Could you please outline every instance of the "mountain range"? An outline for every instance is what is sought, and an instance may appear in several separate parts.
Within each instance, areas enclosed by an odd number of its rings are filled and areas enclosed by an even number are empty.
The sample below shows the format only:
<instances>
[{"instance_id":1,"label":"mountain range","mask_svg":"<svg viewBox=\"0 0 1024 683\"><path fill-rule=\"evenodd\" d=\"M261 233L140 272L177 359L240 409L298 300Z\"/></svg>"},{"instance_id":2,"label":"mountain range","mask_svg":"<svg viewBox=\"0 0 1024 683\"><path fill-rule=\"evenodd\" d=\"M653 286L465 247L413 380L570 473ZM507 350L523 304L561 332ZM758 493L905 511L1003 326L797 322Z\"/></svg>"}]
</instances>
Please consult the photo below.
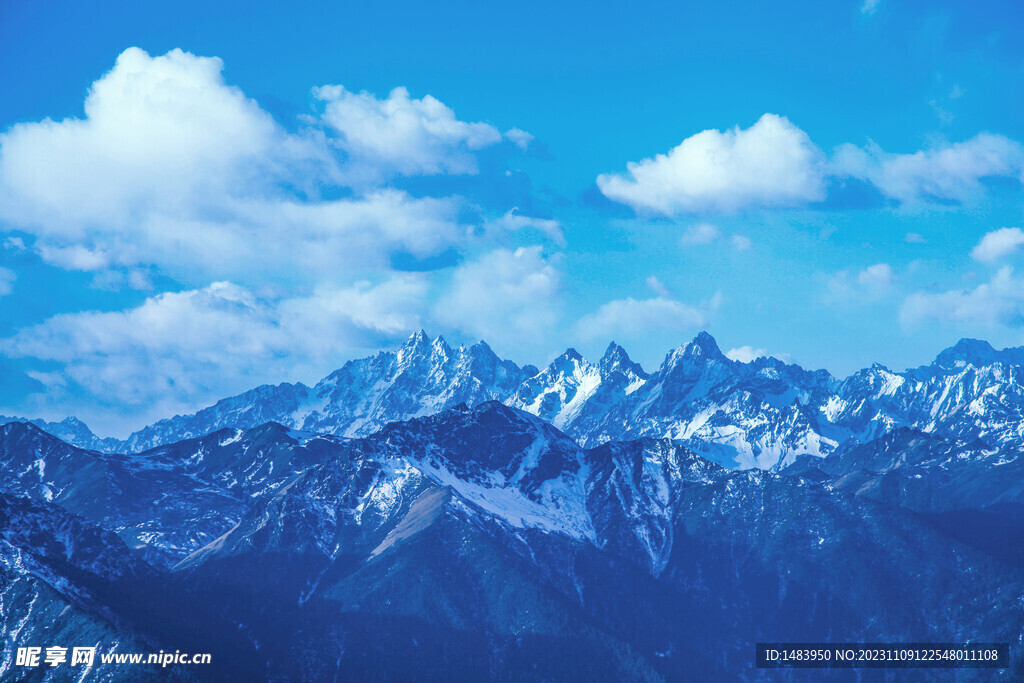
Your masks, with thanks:
<instances>
[{"instance_id":1,"label":"mountain range","mask_svg":"<svg viewBox=\"0 0 1024 683\"><path fill-rule=\"evenodd\" d=\"M108 653L174 651L213 653L209 667L95 667L88 680L132 680L158 674L185 680L792 680L796 673L754 669L755 642L1009 642L1010 670L901 670L899 680L1020 680L1024 671L1024 460L1021 455L1021 351L964 340L928 365L898 374L876 365L842 380L767 357L746 364L727 359L706 333L668 354L660 368L648 374L614 343L596 365L571 349L541 370L500 360L484 343L456 349L418 332L400 350L348 363L312 388L297 384L259 387L193 414L161 421L120 442L98 440L77 420L48 425L13 419L0 426L0 624L4 637L0 677L63 681L70 670L17 667L16 647L91 644ZM839 680L890 680L884 671L832 670Z\"/></svg>"},{"instance_id":2,"label":"mountain range","mask_svg":"<svg viewBox=\"0 0 1024 683\"><path fill-rule=\"evenodd\" d=\"M801 456L825 457L905 428L947 438L981 440L993 449L1012 450L1024 446L1024 347L996 351L986 342L965 339L943 352L929 365L897 373L877 364L839 380L823 370L810 371L769 356L745 363L728 359L707 332L669 353L659 368L648 374L614 342L595 365L571 348L542 370L500 359L484 342L452 349L441 337L432 340L420 330L398 350L351 361L310 388L302 383L260 386L194 413L161 420L121 440L96 437L84 423L72 417L58 423L33 420L43 429L79 447L110 452L135 452L229 428L252 428L270 420L297 430L351 437L366 436L393 422L434 414L463 403L471 407L493 399L541 417L585 446L626 438L669 438L728 468L779 469L793 464Z\"/></svg>"}]
</instances>

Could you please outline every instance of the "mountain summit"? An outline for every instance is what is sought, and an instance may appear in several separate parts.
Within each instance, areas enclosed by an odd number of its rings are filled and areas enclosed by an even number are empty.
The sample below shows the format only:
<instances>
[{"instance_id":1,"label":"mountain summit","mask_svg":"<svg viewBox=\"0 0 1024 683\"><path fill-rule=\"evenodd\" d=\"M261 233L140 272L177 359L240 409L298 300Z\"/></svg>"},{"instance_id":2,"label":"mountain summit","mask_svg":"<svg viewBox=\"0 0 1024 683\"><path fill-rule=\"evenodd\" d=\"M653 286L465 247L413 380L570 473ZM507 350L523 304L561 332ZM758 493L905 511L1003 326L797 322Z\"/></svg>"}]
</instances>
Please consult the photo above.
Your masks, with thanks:
<instances>
[{"instance_id":1,"label":"mountain summit","mask_svg":"<svg viewBox=\"0 0 1024 683\"><path fill-rule=\"evenodd\" d=\"M123 442L98 439L73 418L57 424L37 421L38 426L84 447L102 450L142 450L224 428L247 429L271 420L293 429L351 437L367 436L391 422L432 415L462 403L470 407L495 400L539 416L584 445L593 446L620 438L670 437L723 466L734 468L781 468L804 456L825 457L904 427L959 439L981 439L993 449L1024 447L1024 434L1017 427L1024 419L1024 348L995 349L985 341L964 339L939 354L933 364L898 373L876 364L839 381L823 370L810 371L771 357L744 363L728 359L707 331L668 353L660 367L648 373L613 341L595 365L571 347L542 370L500 359L484 341L452 349L441 336L433 340L421 329L396 350L349 362L310 388L301 384L266 385L219 402L192 415L177 416L144 428Z\"/></svg>"}]
</instances>

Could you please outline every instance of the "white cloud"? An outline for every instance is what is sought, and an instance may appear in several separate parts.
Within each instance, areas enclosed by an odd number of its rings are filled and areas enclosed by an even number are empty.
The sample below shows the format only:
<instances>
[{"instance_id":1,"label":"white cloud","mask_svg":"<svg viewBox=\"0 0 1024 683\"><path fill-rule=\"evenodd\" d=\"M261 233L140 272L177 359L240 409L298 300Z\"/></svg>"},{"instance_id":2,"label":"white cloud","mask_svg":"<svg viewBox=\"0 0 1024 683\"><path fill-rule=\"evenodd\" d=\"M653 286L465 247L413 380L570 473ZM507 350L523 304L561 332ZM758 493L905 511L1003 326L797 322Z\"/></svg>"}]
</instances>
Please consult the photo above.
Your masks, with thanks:
<instances>
[{"instance_id":1,"label":"white cloud","mask_svg":"<svg viewBox=\"0 0 1024 683\"><path fill-rule=\"evenodd\" d=\"M535 137L531 134L517 128L512 128L504 133L505 138L521 149L526 150Z\"/></svg>"},{"instance_id":2,"label":"white cloud","mask_svg":"<svg viewBox=\"0 0 1024 683\"><path fill-rule=\"evenodd\" d=\"M303 296L280 299L262 298L249 289L230 282L217 282L201 289L154 295L136 307L121 311L60 314L0 341L0 352L11 357L31 357L60 365L60 370L48 373L47 386L58 387L73 383L80 388L77 396L85 406L79 416L101 428L118 422L117 411L133 415L136 424L209 404L213 401L264 382L274 383L290 378L318 379L355 352L396 341L421 325L417 314L426 292L426 281L407 275L375 284L364 282L345 288L322 287ZM48 398L56 403L62 398L59 392Z\"/></svg>"},{"instance_id":3,"label":"white cloud","mask_svg":"<svg viewBox=\"0 0 1024 683\"><path fill-rule=\"evenodd\" d=\"M678 239L681 246L690 246L710 244L719 238L720 232L716 226L708 223L698 223L688 228L686 232Z\"/></svg>"},{"instance_id":4,"label":"white cloud","mask_svg":"<svg viewBox=\"0 0 1024 683\"><path fill-rule=\"evenodd\" d=\"M864 0L860 7L860 11L862 14L869 15L874 14L877 9L878 5L880 4L880 0Z\"/></svg>"},{"instance_id":5,"label":"white cloud","mask_svg":"<svg viewBox=\"0 0 1024 683\"><path fill-rule=\"evenodd\" d=\"M922 235L918 233L909 232L905 235L904 240L905 242L913 244L922 244L927 243L927 239Z\"/></svg>"},{"instance_id":6,"label":"white cloud","mask_svg":"<svg viewBox=\"0 0 1024 683\"><path fill-rule=\"evenodd\" d=\"M889 264L879 263L868 267L854 274L846 270L835 273L828 278L826 290L824 294L825 301L832 304L844 305L856 305L876 302L886 297L893 289L897 281L897 277Z\"/></svg>"},{"instance_id":7,"label":"white cloud","mask_svg":"<svg viewBox=\"0 0 1024 683\"><path fill-rule=\"evenodd\" d=\"M1024 232L1019 228L1009 228L1005 227L985 234L971 252L972 258L985 262L994 262L1017 251L1024 242Z\"/></svg>"},{"instance_id":8,"label":"white cloud","mask_svg":"<svg viewBox=\"0 0 1024 683\"><path fill-rule=\"evenodd\" d=\"M498 249L485 254L477 260L461 265L455 269L449 288L439 299L435 308L435 318L442 323L488 341L496 346L515 344L536 344L545 340L559 318L560 272L544 258L540 246L514 250Z\"/></svg>"},{"instance_id":9,"label":"white cloud","mask_svg":"<svg viewBox=\"0 0 1024 683\"><path fill-rule=\"evenodd\" d=\"M339 340L348 340L349 345L365 346L358 330L369 331L397 338L423 326L420 314L430 283L424 275L407 274L376 284L363 280L347 287L321 286L315 289L311 295L283 300L277 307L279 323L282 327L305 337L299 347L314 358L326 358L335 353Z\"/></svg>"},{"instance_id":10,"label":"white cloud","mask_svg":"<svg viewBox=\"0 0 1024 683\"><path fill-rule=\"evenodd\" d=\"M691 306L663 296L642 300L628 298L611 301L603 305L596 311L581 318L576 325L576 332L584 340L599 338L617 339L660 331L681 331L704 327L708 320L708 313L719 305L720 297L716 296L711 302L700 307Z\"/></svg>"},{"instance_id":11,"label":"white cloud","mask_svg":"<svg viewBox=\"0 0 1024 683\"><path fill-rule=\"evenodd\" d=\"M671 291L660 279L653 275L651 275L646 280L647 286L656 294L660 297L668 299L675 298Z\"/></svg>"},{"instance_id":12,"label":"white cloud","mask_svg":"<svg viewBox=\"0 0 1024 683\"><path fill-rule=\"evenodd\" d=\"M121 53L113 69L93 84L85 101L86 118L17 124L0 137L0 180L12 214L5 217L29 224L44 234L57 232L79 235L91 228L130 222L137 207L155 205L172 212L179 203L239 194L266 169L266 159L294 151L271 117L239 90L222 82L220 59L197 57L178 49L155 59L136 47Z\"/></svg>"},{"instance_id":13,"label":"white cloud","mask_svg":"<svg viewBox=\"0 0 1024 683\"><path fill-rule=\"evenodd\" d=\"M368 179L377 181L377 174L387 175L397 173L403 175L448 173L472 174L477 172L476 160L472 152L501 142L502 134L491 125L482 122L470 123L458 120L452 110L434 97L427 95L420 99L412 98L404 87L394 88L386 99L379 99L369 92L353 93L338 84L314 88L313 95L325 105L321 121L341 135L336 144L347 153L355 174L365 174L370 177L354 178L349 174L350 181L357 184ZM511 138L523 142L525 133L509 131Z\"/></svg>"},{"instance_id":14,"label":"white cloud","mask_svg":"<svg viewBox=\"0 0 1024 683\"><path fill-rule=\"evenodd\" d=\"M993 275L990 281L969 290L954 290L938 293L916 292L905 299L900 312L900 321L906 326L913 326L925 321L935 321L945 323L965 323L1019 327L1024 325L1024 280L1013 277L1013 268L1006 266Z\"/></svg>"},{"instance_id":15,"label":"white cloud","mask_svg":"<svg viewBox=\"0 0 1024 683\"><path fill-rule=\"evenodd\" d=\"M1024 181L1024 146L1001 135L982 133L964 142L942 145L910 154L892 154L885 152L873 143L862 149L848 143L837 148L831 163L836 173L862 179L872 183L886 196L907 203L935 200L965 202L975 199L983 193L982 179L993 177L1012 177Z\"/></svg>"},{"instance_id":16,"label":"white cloud","mask_svg":"<svg viewBox=\"0 0 1024 683\"><path fill-rule=\"evenodd\" d=\"M532 228L542 233L561 246L565 246L565 239L560 224L557 220L536 218L522 215L518 213L518 207L513 207L500 218L489 223L488 227L496 228L500 230L515 232L520 230Z\"/></svg>"},{"instance_id":17,"label":"white cloud","mask_svg":"<svg viewBox=\"0 0 1024 683\"><path fill-rule=\"evenodd\" d=\"M0 218L35 236L35 248L46 261L65 269L96 270L150 265L187 283L279 275L308 282L335 275L342 267L386 267L395 251L422 257L434 255L464 240L469 230L458 221L463 202L458 198L416 198L395 189L376 189L363 181L382 173L468 172L474 167L473 151L502 139L491 125L460 122L446 106L434 98L411 99L401 88L382 101L366 93L355 95L334 86L317 91L325 101L324 122L312 120L310 130L289 134L252 100L222 79L222 61L175 50L157 58L135 47L122 53L112 69L93 84L85 101L85 118L17 124L0 136ZM320 189L348 181L361 186L357 194L341 199L319 200ZM339 132L335 140L316 127Z\"/></svg>"},{"instance_id":18,"label":"white cloud","mask_svg":"<svg viewBox=\"0 0 1024 683\"><path fill-rule=\"evenodd\" d=\"M13 290L13 284L17 278L16 274L11 270L4 267L0 267L0 297L7 295Z\"/></svg>"},{"instance_id":19,"label":"white cloud","mask_svg":"<svg viewBox=\"0 0 1024 683\"><path fill-rule=\"evenodd\" d=\"M825 198L822 155L806 134L783 117L766 113L749 129L735 128L724 132L712 129L691 136L669 152L638 162L629 162L625 175L603 174L597 177L598 188L610 199L630 206L637 211L671 216L699 211L730 211L760 207L798 206Z\"/></svg>"},{"instance_id":20,"label":"white cloud","mask_svg":"<svg viewBox=\"0 0 1024 683\"><path fill-rule=\"evenodd\" d=\"M729 359L745 363L749 363L761 357L766 357L770 355L766 349L762 348L755 348L748 345L731 349L725 354Z\"/></svg>"}]
</instances>

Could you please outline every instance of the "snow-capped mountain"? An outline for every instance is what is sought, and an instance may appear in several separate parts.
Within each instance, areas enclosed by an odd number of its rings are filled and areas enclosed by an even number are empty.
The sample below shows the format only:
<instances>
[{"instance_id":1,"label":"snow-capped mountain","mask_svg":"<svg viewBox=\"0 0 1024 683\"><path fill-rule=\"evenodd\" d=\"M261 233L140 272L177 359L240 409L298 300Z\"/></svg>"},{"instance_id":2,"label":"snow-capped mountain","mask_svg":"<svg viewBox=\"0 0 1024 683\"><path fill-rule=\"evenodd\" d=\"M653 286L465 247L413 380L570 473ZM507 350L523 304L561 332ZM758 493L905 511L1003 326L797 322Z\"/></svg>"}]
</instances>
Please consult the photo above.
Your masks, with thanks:
<instances>
[{"instance_id":1,"label":"snow-capped mountain","mask_svg":"<svg viewBox=\"0 0 1024 683\"><path fill-rule=\"evenodd\" d=\"M381 352L370 357L349 362L311 388L299 383L262 386L219 402L194 414L162 420L133 434L116 449L136 451L203 435L220 428L250 428L272 420L290 428L348 436L360 436L372 433L389 422L435 413L461 403L472 405L508 396L528 377L537 372L532 366L521 368L514 363L498 358L485 342L453 349L440 337L431 341L422 330L415 334L396 352Z\"/></svg>"},{"instance_id":2,"label":"snow-capped mountain","mask_svg":"<svg viewBox=\"0 0 1024 683\"><path fill-rule=\"evenodd\" d=\"M648 376L640 366L631 360L623 348L612 342L597 365L593 365L584 359L576 350L571 348L552 362L547 368L522 383L512 396L504 400L507 404L534 414L563 430L569 424L578 426L599 423L609 409L644 384Z\"/></svg>"},{"instance_id":3,"label":"snow-capped mountain","mask_svg":"<svg viewBox=\"0 0 1024 683\"><path fill-rule=\"evenodd\" d=\"M837 444L836 435L827 426L823 429L813 409L828 395L832 379L824 372L812 373L772 358L761 358L747 364L727 359L710 335L702 333L691 342L670 352L659 369L607 411L602 419L588 424L569 422L564 429L582 443L599 443L624 437L633 438L644 436L675 439L712 460L728 466L769 468L797 454L827 455Z\"/></svg>"},{"instance_id":4,"label":"snow-capped mountain","mask_svg":"<svg viewBox=\"0 0 1024 683\"><path fill-rule=\"evenodd\" d=\"M750 650L758 640L969 641L1024 643L1024 560L978 540L997 512L1007 519L1024 507L1019 475L1001 483L1000 468L1019 474L1020 461L981 450L980 442L955 442L904 430L887 435L888 442L851 447L825 459L809 457L783 472L725 469L670 439L613 440L587 449L532 413L490 401L388 425L365 438L314 435L270 423L246 430L229 429L135 454L108 454L74 448L33 426L17 423L0 428L0 521L2 594L34 600L32 609L4 615L8 647L24 643L18 632L52 640L57 623L68 640L92 638L116 652L180 648L214 652L219 666L188 673L213 680L372 678L391 680L442 676L475 680L497 671L512 678L623 680L717 679L744 671L756 679ZM671 366L679 373L700 364L693 348ZM1003 679L1019 677L1024 661L1018 657ZM0 673L12 671L6 650Z\"/></svg>"},{"instance_id":5,"label":"snow-capped mountain","mask_svg":"<svg viewBox=\"0 0 1024 683\"><path fill-rule=\"evenodd\" d=\"M939 354L934 363L898 373L876 364L842 380L773 358L760 358L748 363L729 360L707 332L669 353L660 367L649 375L614 342L595 365L571 348L541 371L499 359L484 342L452 349L440 338L431 341L423 331L414 334L396 353L384 352L348 363L311 388L301 384L266 385L221 401L194 414L167 419L140 430L123 442L97 438L78 420L35 424L84 448L111 451L138 451L228 428L245 430L271 420L292 429L350 437L367 436L391 422L430 415L462 403L471 407L495 399L543 418L586 447L624 438L670 438L729 468L782 468L806 455L823 457L879 438L901 428L965 440L978 439L992 447L1024 445L1024 347L997 351L986 343L966 339Z\"/></svg>"}]
</instances>

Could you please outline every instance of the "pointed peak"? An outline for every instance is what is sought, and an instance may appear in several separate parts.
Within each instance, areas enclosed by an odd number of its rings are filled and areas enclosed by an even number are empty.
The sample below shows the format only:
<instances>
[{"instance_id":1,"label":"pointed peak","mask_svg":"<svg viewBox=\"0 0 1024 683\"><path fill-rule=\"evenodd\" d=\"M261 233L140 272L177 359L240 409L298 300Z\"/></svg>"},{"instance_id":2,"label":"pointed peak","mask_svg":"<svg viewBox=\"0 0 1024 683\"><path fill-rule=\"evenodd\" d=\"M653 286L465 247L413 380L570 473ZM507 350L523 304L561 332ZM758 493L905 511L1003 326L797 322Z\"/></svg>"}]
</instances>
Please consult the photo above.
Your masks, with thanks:
<instances>
[{"instance_id":1,"label":"pointed peak","mask_svg":"<svg viewBox=\"0 0 1024 683\"><path fill-rule=\"evenodd\" d=\"M715 339L707 331L702 331L691 341L683 347L684 354L691 356L704 356L710 358L724 357Z\"/></svg>"},{"instance_id":2,"label":"pointed peak","mask_svg":"<svg viewBox=\"0 0 1024 683\"><path fill-rule=\"evenodd\" d=\"M577 368L590 366L587 360L574 348L570 347L552 361L547 367L545 372L551 374L556 374L568 372L575 372Z\"/></svg>"},{"instance_id":3,"label":"pointed peak","mask_svg":"<svg viewBox=\"0 0 1024 683\"><path fill-rule=\"evenodd\" d=\"M430 352L431 342L423 329L411 335L398 352L397 361L402 364L412 358L419 358L429 356Z\"/></svg>"},{"instance_id":4,"label":"pointed peak","mask_svg":"<svg viewBox=\"0 0 1024 683\"><path fill-rule=\"evenodd\" d=\"M469 346L468 350L470 357L477 359L485 359L490 362L498 362L500 359L490 346L484 340L480 340Z\"/></svg>"},{"instance_id":5,"label":"pointed peak","mask_svg":"<svg viewBox=\"0 0 1024 683\"><path fill-rule=\"evenodd\" d=\"M579 361L583 360L583 356L573 347L569 347L559 358L563 358L575 361Z\"/></svg>"},{"instance_id":6,"label":"pointed peak","mask_svg":"<svg viewBox=\"0 0 1024 683\"><path fill-rule=\"evenodd\" d=\"M608 359L629 358L627 352L619 345L615 341L611 341L605 351L602 357L602 360Z\"/></svg>"},{"instance_id":7,"label":"pointed peak","mask_svg":"<svg viewBox=\"0 0 1024 683\"><path fill-rule=\"evenodd\" d=\"M452 350L445 340L440 334L431 343L432 348L441 351L446 355L450 355Z\"/></svg>"},{"instance_id":8,"label":"pointed peak","mask_svg":"<svg viewBox=\"0 0 1024 683\"><path fill-rule=\"evenodd\" d=\"M412 334L408 339L403 346L407 347L414 346L418 346L424 344L429 344L429 338L424 330L420 329L419 331Z\"/></svg>"},{"instance_id":9,"label":"pointed peak","mask_svg":"<svg viewBox=\"0 0 1024 683\"><path fill-rule=\"evenodd\" d=\"M640 365L631 359L625 349L612 340L599 362L599 366L603 373L616 369L618 369L633 373L640 377L646 378L647 374Z\"/></svg>"}]
</instances>

